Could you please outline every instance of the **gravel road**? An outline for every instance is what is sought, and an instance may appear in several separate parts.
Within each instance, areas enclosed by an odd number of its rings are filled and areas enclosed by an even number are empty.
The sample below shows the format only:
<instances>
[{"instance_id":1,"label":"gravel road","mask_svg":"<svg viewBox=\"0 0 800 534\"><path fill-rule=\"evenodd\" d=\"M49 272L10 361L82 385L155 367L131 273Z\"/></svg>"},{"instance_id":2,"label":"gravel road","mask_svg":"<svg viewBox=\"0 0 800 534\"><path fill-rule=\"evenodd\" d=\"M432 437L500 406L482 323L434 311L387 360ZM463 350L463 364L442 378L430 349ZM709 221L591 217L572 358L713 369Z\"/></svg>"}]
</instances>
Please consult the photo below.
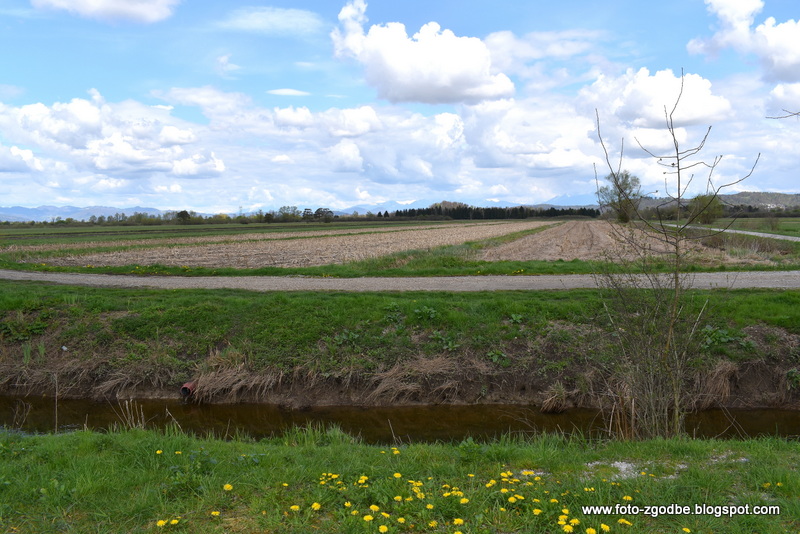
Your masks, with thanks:
<instances>
[{"instance_id":1,"label":"gravel road","mask_svg":"<svg viewBox=\"0 0 800 534\"><path fill-rule=\"evenodd\" d=\"M593 275L473 276L457 277L353 278L276 277L264 276L224 277L169 277L36 272L26 271L0 270L0 279L36 281L70 285L127 288L200 289L241 289L255 291L344 291L348 292L371 291L438 291L465 292L511 290L562 290L597 287ZM800 271L767 272L699 273L692 275L692 286L696 288L761 288L800 289Z\"/></svg>"}]
</instances>

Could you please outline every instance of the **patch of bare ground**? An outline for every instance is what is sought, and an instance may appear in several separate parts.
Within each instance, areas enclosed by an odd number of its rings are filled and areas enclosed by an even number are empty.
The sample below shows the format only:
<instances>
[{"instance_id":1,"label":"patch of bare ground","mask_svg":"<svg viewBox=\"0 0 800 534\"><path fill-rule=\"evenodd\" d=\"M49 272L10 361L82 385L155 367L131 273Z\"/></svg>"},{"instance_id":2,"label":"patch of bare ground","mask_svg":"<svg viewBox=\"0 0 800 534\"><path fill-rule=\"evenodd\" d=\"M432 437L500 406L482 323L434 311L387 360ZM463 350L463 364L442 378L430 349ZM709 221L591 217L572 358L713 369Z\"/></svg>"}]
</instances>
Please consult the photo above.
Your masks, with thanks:
<instances>
[{"instance_id":1,"label":"patch of bare ground","mask_svg":"<svg viewBox=\"0 0 800 534\"><path fill-rule=\"evenodd\" d=\"M344 263L382 256L407 250L429 249L445 245L451 245L491 238L531 229L552 223L542 221L513 222L443 225L379 232L367 232L354 235L329 234L299 239L268 239L231 243L214 243L197 246L186 246L143 248L114 252L69 255L48 260L48 264L64 266L90 266L159 265L219 268L228 267L242 268L275 267L300 267Z\"/></svg>"},{"instance_id":2,"label":"patch of bare ground","mask_svg":"<svg viewBox=\"0 0 800 534\"><path fill-rule=\"evenodd\" d=\"M668 255L672 252L665 243L641 230L633 230L616 226L609 222L594 220L590 221L571 221L484 251L482 259L486 261L524 261L537 260L548 261L565 260L605 261L623 260L628 261L636 259L636 253L628 243L628 234L632 232L638 244L651 256ZM692 261L702 264L763 264L772 263L762 256L753 254L728 254L721 248L704 245L697 241L688 241Z\"/></svg>"}]
</instances>

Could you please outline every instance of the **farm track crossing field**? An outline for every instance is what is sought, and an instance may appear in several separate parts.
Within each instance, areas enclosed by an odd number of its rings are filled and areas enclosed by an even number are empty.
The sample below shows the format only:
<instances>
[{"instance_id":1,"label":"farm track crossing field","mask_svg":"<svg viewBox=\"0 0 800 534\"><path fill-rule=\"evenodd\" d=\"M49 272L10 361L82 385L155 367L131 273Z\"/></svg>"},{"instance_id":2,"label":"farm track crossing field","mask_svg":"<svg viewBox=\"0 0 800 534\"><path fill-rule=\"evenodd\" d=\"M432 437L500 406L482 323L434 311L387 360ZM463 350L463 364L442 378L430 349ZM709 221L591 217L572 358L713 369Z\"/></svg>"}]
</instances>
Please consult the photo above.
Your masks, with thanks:
<instances>
[{"instance_id":1,"label":"farm track crossing field","mask_svg":"<svg viewBox=\"0 0 800 534\"><path fill-rule=\"evenodd\" d=\"M491 222L448 224L305 232L291 232L226 236L211 236L165 240L127 241L114 243L115 247L126 246L130 249L105 252L77 253L49 259L48 264L62 266L93 266L158 265L218 268L301 267L347 263L409 250L416 250L483 240L552 225L552 221L524 221L520 222ZM58 249L52 245L36 245L27 250L34 252ZM83 243L76 248L87 249L91 244Z\"/></svg>"}]
</instances>

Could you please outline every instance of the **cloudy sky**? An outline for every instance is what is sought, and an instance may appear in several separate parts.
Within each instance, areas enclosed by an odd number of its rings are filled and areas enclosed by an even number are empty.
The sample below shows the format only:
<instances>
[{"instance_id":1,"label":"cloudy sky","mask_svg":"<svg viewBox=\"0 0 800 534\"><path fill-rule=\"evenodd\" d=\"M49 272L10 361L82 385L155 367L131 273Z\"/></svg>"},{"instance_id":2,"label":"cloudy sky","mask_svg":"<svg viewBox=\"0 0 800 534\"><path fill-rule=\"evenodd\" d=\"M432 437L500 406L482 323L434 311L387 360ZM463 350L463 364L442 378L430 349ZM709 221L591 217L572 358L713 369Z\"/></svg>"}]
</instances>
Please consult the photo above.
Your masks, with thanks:
<instances>
[{"instance_id":1,"label":"cloudy sky","mask_svg":"<svg viewBox=\"0 0 800 534\"><path fill-rule=\"evenodd\" d=\"M665 108L674 106L685 72L683 95L675 114L678 140L686 147L697 145L709 126L713 126L703 153L708 161L723 156L711 179L719 186L747 173L760 152L761 158L752 177L730 190L800 192L800 121L767 118L800 109L800 10L797 0L673 0L667 2L564 0L557 2L505 0L371 0L225 0L0 0L0 205L144 206L216 213L276 209L283 206L344 208L387 201L448 200L484 205L494 201L537 203L556 197L589 195L595 191L595 165L601 177L607 174L595 118L615 159L624 140L624 167L641 177L646 192L665 191L664 174L636 141L658 155L671 150L664 129ZM709 176L698 172L690 192L702 190Z\"/></svg>"}]
</instances>

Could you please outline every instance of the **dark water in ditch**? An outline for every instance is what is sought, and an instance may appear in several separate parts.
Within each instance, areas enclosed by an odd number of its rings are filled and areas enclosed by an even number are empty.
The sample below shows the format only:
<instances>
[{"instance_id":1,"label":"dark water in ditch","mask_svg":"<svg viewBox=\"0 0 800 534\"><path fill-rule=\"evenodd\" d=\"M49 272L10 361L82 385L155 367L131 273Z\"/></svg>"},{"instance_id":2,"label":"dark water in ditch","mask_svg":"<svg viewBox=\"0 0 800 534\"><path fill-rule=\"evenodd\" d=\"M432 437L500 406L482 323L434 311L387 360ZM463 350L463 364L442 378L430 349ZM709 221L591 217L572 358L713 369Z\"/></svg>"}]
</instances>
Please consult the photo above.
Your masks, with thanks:
<instances>
[{"instance_id":1,"label":"dark water in ditch","mask_svg":"<svg viewBox=\"0 0 800 534\"><path fill-rule=\"evenodd\" d=\"M294 426L317 425L337 425L349 434L360 436L367 443L460 441L468 437L489 438L512 432L580 432L585 435L601 433L603 422L595 410L574 409L560 414L543 414L537 409L516 405L422 406L374 407L322 407L299 410L292 410L272 405L249 404L207 405L184 404L179 400L137 400L132 406L143 413L149 429L177 423L185 432L227 438L239 434L260 438L279 434ZM45 397L30 397L22 398L0 397L0 426L31 432L60 432L87 428L99 430L120 426L125 417L125 405L119 403L56 399ZM687 429L692 436L734 438L766 436L800 437L800 411L778 410L710 410L690 415L687 421Z\"/></svg>"}]
</instances>

